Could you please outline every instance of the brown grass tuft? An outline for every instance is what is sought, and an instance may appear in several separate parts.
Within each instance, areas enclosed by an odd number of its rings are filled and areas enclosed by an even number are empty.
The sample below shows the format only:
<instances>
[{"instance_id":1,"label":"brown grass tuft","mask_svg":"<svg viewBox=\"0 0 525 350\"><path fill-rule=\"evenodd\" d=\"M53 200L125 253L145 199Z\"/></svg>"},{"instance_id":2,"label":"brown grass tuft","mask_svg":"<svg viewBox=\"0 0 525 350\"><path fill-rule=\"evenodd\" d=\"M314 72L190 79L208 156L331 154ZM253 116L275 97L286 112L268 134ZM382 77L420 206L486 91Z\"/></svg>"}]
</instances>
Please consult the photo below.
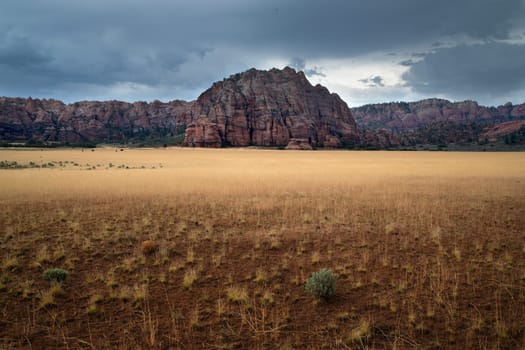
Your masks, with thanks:
<instances>
[{"instance_id":1,"label":"brown grass tuft","mask_svg":"<svg viewBox=\"0 0 525 350\"><path fill-rule=\"evenodd\" d=\"M109 148L91 152L58 149L54 150L0 149L0 159L28 162L67 164L62 167L0 171L0 306L0 348L189 349L193 348L250 349L411 349L415 348L502 349L523 348L525 317L525 246L522 235L525 222L525 161L522 153L382 152L285 152L268 150L136 149L119 152ZM321 264L331 267L339 276L336 295L332 302L313 302L305 293L304 282ZM72 274L62 285L52 286L42 278L42 272L50 266L64 266Z\"/></svg>"},{"instance_id":2,"label":"brown grass tuft","mask_svg":"<svg viewBox=\"0 0 525 350\"><path fill-rule=\"evenodd\" d=\"M150 255L154 253L158 250L159 246L157 243L151 240L146 240L141 243L141 250L144 255Z\"/></svg>"}]
</instances>

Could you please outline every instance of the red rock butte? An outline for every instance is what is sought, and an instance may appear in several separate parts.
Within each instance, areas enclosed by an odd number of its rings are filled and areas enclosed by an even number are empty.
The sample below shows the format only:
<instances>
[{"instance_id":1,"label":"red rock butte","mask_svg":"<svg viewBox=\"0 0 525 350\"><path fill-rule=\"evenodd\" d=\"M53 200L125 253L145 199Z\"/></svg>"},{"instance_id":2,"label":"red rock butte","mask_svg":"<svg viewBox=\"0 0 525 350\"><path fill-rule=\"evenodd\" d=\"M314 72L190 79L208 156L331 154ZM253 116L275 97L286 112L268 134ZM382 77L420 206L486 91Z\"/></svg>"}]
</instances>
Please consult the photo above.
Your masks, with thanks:
<instances>
[{"instance_id":1,"label":"red rock butte","mask_svg":"<svg viewBox=\"0 0 525 350\"><path fill-rule=\"evenodd\" d=\"M291 146L305 144L314 147L323 147L338 148L345 144L359 143L359 132L348 106L337 94L331 93L322 85L312 86L303 73L288 67L282 70L274 69L267 71L251 69L243 73L233 75L223 81L214 83L212 87L199 96L192 109L192 122L187 126L184 144L188 146L210 147L233 146Z\"/></svg>"},{"instance_id":2,"label":"red rock butte","mask_svg":"<svg viewBox=\"0 0 525 350\"><path fill-rule=\"evenodd\" d=\"M429 99L411 103L401 102L368 105L350 109L339 96L320 85L312 86L303 73L287 67L283 69L260 70L254 69L233 75L215 83L194 101L188 102L177 100L165 103L160 101L131 103L116 101L85 101L68 104L55 100L0 97L0 142L7 143L51 144L64 143L82 145L100 143L127 143L138 144L157 139L160 144L180 144L191 147L234 147L257 146L293 149L334 148L394 148L421 145L471 144L502 141L518 145L525 145L525 104L517 105L507 104L497 107L483 107L473 101L453 102L440 99Z\"/></svg>"}]
</instances>

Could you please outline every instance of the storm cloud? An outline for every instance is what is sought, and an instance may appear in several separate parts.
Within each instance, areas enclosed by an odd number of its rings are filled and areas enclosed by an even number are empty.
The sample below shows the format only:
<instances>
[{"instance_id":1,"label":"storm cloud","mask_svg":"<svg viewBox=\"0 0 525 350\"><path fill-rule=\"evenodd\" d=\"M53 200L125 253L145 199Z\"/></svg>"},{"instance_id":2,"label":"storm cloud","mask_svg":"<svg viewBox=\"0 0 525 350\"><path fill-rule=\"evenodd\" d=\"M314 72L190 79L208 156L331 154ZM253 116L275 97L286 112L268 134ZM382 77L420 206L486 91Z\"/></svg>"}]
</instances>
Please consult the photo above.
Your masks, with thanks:
<instances>
[{"instance_id":1,"label":"storm cloud","mask_svg":"<svg viewBox=\"0 0 525 350\"><path fill-rule=\"evenodd\" d=\"M516 45L492 42L483 44L471 45L464 45L442 49L428 55L422 60L413 64L403 77L409 86L422 93L430 95L444 95L455 96L459 99L473 99L477 96L483 99L498 99L502 101L513 92L525 92L525 45ZM525 93L522 98L525 102Z\"/></svg>"},{"instance_id":2,"label":"storm cloud","mask_svg":"<svg viewBox=\"0 0 525 350\"><path fill-rule=\"evenodd\" d=\"M384 87L383 78L379 76L373 76L375 77L371 77L364 79L360 79L359 81L365 84L369 87Z\"/></svg>"},{"instance_id":3,"label":"storm cloud","mask_svg":"<svg viewBox=\"0 0 525 350\"><path fill-rule=\"evenodd\" d=\"M368 91L371 102L384 95L400 100L429 96L434 93L457 99L466 97L494 102L510 99L523 87L520 82L504 84L501 77L522 74L520 62L525 30L525 0L465 0L461 1L401 0L328 0L324 1L304 0L277 1L235 0L216 1L212 0L153 0L148 2L136 0L94 0L83 2L60 0L4 0L0 7L0 95L15 96L54 97L70 102L81 99L164 100L194 98L214 81L252 67L263 69L291 65L304 71L313 82L323 83L347 100L353 99L344 93L353 89L369 89L358 94L365 97ZM478 61L478 71L491 70L482 77L476 76L476 68L471 66L473 50L486 56ZM393 63L403 70L395 77L387 77ZM344 77L337 73L342 67L357 71ZM450 72L450 81L443 75L433 75L433 70ZM382 78L363 87L365 77Z\"/></svg>"}]
</instances>

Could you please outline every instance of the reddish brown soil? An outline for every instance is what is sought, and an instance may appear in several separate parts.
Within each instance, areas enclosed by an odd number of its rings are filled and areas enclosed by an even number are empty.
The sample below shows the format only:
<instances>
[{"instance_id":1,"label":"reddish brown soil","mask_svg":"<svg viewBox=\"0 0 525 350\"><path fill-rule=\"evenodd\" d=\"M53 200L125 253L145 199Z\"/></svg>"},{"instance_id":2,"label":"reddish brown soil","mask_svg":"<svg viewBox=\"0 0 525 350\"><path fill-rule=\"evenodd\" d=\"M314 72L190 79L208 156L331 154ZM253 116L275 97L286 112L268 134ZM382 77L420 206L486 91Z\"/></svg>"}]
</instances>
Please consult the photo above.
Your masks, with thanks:
<instances>
[{"instance_id":1,"label":"reddish brown soil","mask_svg":"<svg viewBox=\"0 0 525 350\"><path fill-rule=\"evenodd\" d=\"M490 197L467 191L449 193L445 187L426 194L414 183L414 193L406 196L406 204L384 201L356 202L343 194L335 204L345 215L330 207L323 210L299 208L301 202L315 202L315 194L283 194L296 197L294 209L287 208L277 198L274 205L256 211L253 200L245 199L237 208L229 207L231 200L217 201L204 198L132 197L4 201L0 216L2 269L0 299L0 349L43 348L204 349L336 349L389 348L456 349L479 348L519 349L525 347L525 197L519 193ZM327 302L316 301L304 293L303 283L311 273L323 267L331 268L339 277L336 296ZM55 306L39 307L41 293L50 287L41 274L48 267L63 267L70 272ZM249 299L240 303L227 300L226 291L231 286L245 288ZM146 256L141 253L141 242L148 239L160 245L158 252ZM199 271L191 288L183 288L184 273L190 269ZM46 246L49 258L38 264L38 253ZM134 286L146 286L146 296L135 295ZM265 271L266 278L256 279L257 270ZM313 252L320 252L320 262L313 262ZM421 211L403 212L406 208L414 208L415 202ZM127 287L132 291L127 298L120 295ZM188 261L189 247L194 253L194 261ZM16 257L16 264L7 264L8 257ZM90 300L96 294L102 296L97 303ZM90 304L96 304L96 311L87 312ZM262 298L269 291L272 300Z\"/></svg>"}]
</instances>

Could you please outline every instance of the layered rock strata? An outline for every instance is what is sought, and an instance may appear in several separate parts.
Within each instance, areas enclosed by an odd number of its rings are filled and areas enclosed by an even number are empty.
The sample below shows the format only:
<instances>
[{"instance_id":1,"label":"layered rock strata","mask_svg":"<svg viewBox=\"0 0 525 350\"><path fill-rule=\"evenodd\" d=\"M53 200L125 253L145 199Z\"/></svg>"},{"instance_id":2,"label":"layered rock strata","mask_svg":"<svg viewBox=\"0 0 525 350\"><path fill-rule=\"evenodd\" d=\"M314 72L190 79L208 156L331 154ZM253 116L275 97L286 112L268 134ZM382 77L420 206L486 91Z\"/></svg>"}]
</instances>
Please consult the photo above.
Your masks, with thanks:
<instances>
[{"instance_id":1,"label":"layered rock strata","mask_svg":"<svg viewBox=\"0 0 525 350\"><path fill-rule=\"evenodd\" d=\"M233 75L223 81L215 83L197 99L191 111L192 119L186 130L185 145L203 147L240 146L286 146L293 140L306 140L311 147L319 147L338 148L344 145L359 143L359 133L349 108L339 97L320 85L312 86L306 78L303 72L297 72L289 67L282 70L273 69L269 71L263 71L252 69L240 74Z\"/></svg>"}]
</instances>

